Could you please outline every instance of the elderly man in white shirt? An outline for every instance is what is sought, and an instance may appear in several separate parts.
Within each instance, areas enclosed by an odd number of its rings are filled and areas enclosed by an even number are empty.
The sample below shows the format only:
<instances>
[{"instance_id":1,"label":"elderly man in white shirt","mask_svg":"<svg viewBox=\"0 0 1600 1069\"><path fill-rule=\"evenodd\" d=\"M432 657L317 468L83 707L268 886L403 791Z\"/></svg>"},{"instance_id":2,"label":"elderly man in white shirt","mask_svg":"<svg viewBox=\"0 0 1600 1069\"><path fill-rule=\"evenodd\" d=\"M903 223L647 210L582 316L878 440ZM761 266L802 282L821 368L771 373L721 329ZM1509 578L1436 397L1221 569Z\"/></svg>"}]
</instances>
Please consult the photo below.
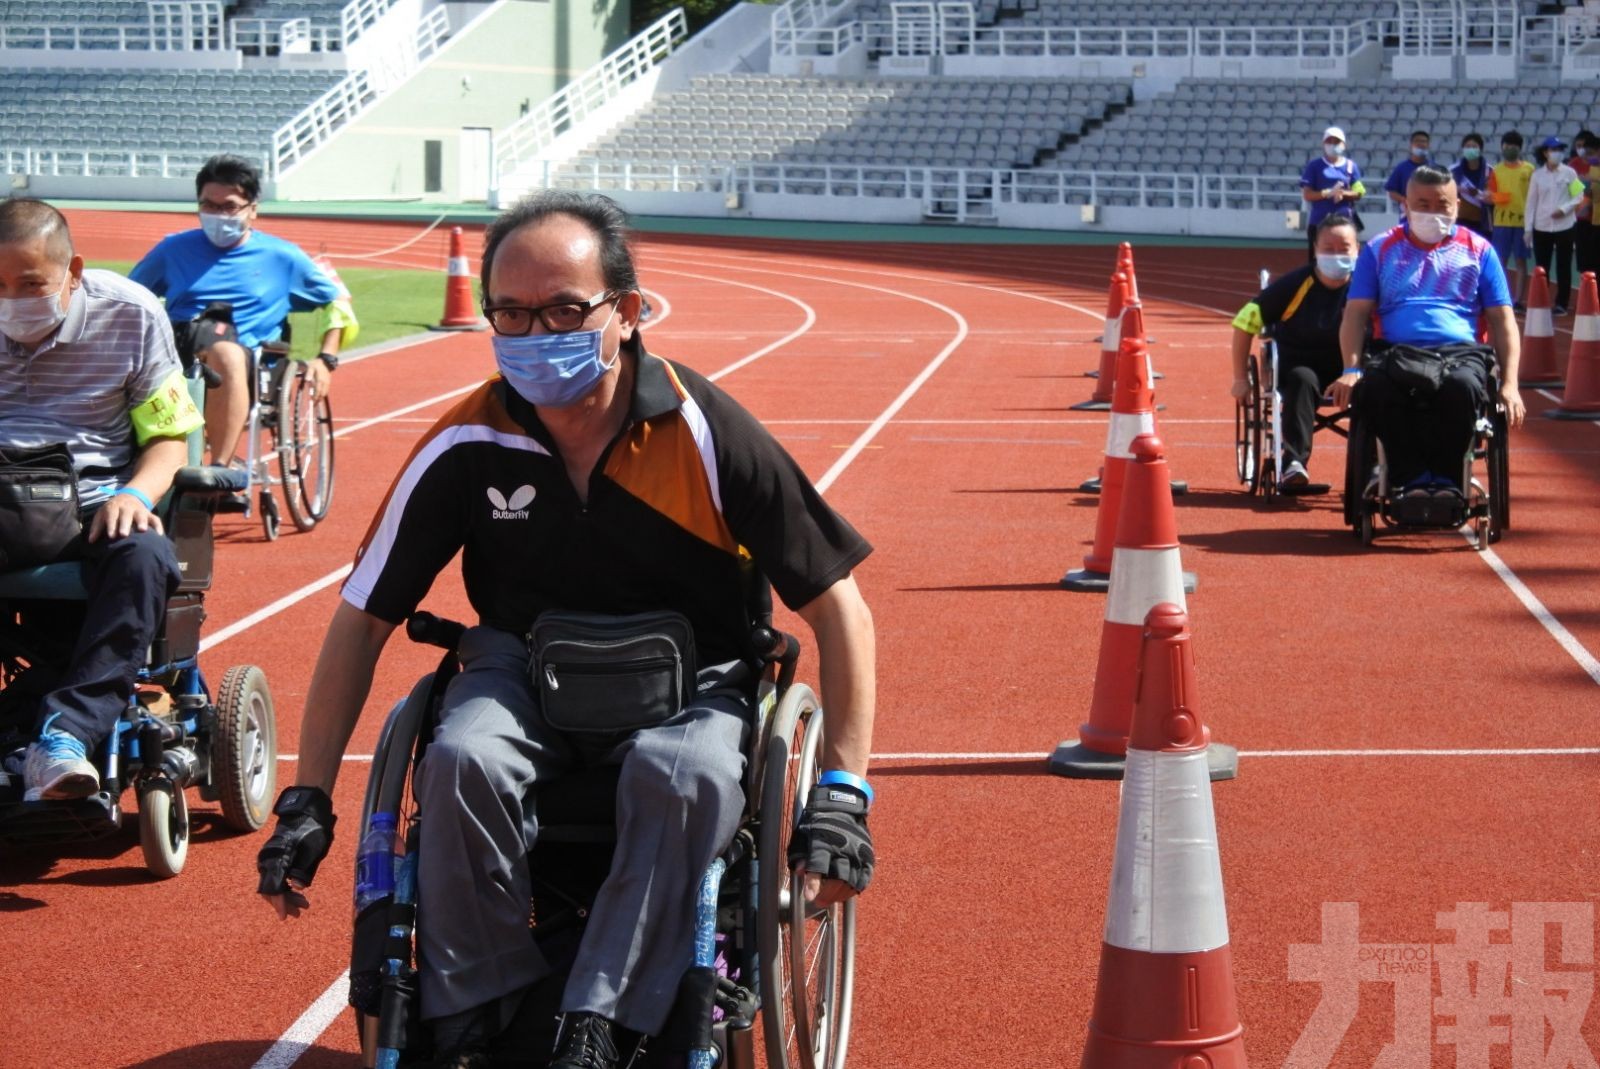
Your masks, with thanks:
<instances>
[{"instance_id":1,"label":"elderly man in white shirt","mask_svg":"<svg viewBox=\"0 0 1600 1069\"><path fill-rule=\"evenodd\" d=\"M1527 198L1525 217L1526 238L1533 251L1536 265L1550 274L1552 255L1555 260L1556 291L1553 310L1554 315L1565 315L1571 300L1576 211L1583 198L1584 186L1573 168L1562 162L1567 144L1560 137L1550 136L1538 146L1544 153L1544 162L1532 175Z\"/></svg>"}]
</instances>

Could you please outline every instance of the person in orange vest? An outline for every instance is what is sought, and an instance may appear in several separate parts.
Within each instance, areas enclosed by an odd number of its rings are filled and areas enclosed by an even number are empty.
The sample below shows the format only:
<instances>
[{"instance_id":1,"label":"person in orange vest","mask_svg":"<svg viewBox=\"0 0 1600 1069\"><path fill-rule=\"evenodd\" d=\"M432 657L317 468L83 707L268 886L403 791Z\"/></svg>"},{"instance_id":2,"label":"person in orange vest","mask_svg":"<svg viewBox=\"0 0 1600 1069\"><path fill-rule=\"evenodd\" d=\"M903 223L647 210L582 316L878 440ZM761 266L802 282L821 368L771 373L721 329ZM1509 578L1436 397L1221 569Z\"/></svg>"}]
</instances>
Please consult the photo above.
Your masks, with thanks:
<instances>
[{"instance_id":1,"label":"person in orange vest","mask_svg":"<svg viewBox=\"0 0 1600 1069\"><path fill-rule=\"evenodd\" d=\"M1493 206L1492 244L1506 272L1517 311L1524 308L1523 297L1531 251L1525 236L1525 210L1527 195L1534 168L1532 164L1522 158L1524 139L1517 130L1509 130L1501 138L1501 162L1490 170L1487 199Z\"/></svg>"}]
</instances>

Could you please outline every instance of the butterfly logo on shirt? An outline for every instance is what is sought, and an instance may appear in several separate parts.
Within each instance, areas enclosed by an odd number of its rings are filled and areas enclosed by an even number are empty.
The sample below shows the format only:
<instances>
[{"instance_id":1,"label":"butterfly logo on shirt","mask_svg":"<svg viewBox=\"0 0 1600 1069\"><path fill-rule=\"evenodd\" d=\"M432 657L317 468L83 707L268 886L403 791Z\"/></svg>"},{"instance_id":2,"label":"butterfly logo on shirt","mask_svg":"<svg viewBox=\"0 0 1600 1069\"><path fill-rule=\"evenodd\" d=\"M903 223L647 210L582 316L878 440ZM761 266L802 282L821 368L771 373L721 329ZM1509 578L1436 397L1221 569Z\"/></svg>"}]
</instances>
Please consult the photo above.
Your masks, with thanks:
<instances>
[{"instance_id":1,"label":"butterfly logo on shirt","mask_svg":"<svg viewBox=\"0 0 1600 1069\"><path fill-rule=\"evenodd\" d=\"M525 520L529 518L528 506L537 494L532 485L523 485L512 492L508 498L494 487L487 487L487 496L492 506L491 517L496 520Z\"/></svg>"}]
</instances>

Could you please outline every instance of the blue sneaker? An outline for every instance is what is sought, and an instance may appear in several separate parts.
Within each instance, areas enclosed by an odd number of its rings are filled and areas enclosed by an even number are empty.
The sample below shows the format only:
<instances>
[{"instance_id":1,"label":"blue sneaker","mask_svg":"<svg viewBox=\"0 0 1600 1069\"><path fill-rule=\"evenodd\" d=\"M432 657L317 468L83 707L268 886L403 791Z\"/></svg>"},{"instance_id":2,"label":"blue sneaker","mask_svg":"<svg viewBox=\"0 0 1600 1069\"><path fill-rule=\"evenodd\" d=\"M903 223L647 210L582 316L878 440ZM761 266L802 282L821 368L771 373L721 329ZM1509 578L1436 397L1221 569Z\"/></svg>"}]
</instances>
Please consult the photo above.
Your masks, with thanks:
<instances>
[{"instance_id":1,"label":"blue sneaker","mask_svg":"<svg viewBox=\"0 0 1600 1069\"><path fill-rule=\"evenodd\" d=\"M24 766L24 801L85 798L97 792L100 785L96 768L88 761L85 744L74 736L51 726L60 714L55 712L46 720L38 740L28 748Z\"/></svg>"}]
</instances>

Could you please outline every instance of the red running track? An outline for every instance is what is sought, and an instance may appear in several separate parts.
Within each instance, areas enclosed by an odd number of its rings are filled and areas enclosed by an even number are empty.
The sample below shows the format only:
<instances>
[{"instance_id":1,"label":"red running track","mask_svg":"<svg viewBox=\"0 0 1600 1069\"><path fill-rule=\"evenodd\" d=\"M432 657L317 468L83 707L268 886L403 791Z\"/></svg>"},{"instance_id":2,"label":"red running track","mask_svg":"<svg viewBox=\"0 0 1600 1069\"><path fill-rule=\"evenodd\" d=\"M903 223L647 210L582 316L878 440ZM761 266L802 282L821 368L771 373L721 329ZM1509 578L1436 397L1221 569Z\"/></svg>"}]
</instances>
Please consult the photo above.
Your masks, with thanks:
<instances>
[{"instance_id":1,"label":"red running track","mask_svg":"<svg viewBox=\"0 0 1600 1069\"><path fill-rule=\"evenodd\" d=\"M1092 535L1094 501L1072 490L1099 463L1104 418L1065 411L1088 395L1111 250L1076 247L950 247L652 238L641 242L641 273L661 312L650 345L710 373L763 418L878 550L858 572L879 627L881 702L876 750L878 879L864 900L852 1066L1076 1064L1092 999L1116 810L1115 788L1048 777L1042 759L1087 713L1104 602L1056 588ZM1290 980L1289 947L1318 941L1323 903L1359 902L1365 941L1446 943L1435 916L1465 902L1594 904L1597 884L1590 828L1600 681L1579 662L1600 652L1600 593L1593 577L1600 427L1534 420L1512 443L1516 525L1496 554L1569 638L1564 648L1485 561L1454 536L1396 538L1364 551L1340 524L1335 499L1267 507L1242 495L1234 479L1225 317L1253 291L1256 269L1290 267L1293 251L1136 249L1173 468L1195 488L1178 506L1185 565L1201 577L1192 599L1202 710L1219 738L1245 750L1240 779L1215 789L1245 1043L1257 1065L1282 1065L1317 1005L1318 985ZM354 1066L348 1016L274 1047L343 971L352 851L348 829L318 877L308 918L280 924L253 895L256 837L229 835L199 801L187 871L165 884L148 879L131 836L80 851L0 854L0 909L13 972L0 1005L0 1066L257 1066ZM209 676L247 660L266 668L276 698L282 754L295 753L304 689L337 586L293 596L345 565L393 473L424 423L493 368L484 337L453 335L353 362L335 380L340 427L338 494L326 524L270 545L243 519L224 520L208 636L286 598L282 610L218 643L202 659ZM393 266L441 267L445 240L406 226L273 220L270 229L336 256L379 253ZM87 256L130 260L187 217L74 213L74 233ZM1329 1065L1370 1066L1394 1031L1391 988L1372 983ZM350 753L369 754L382 714L432 659L392 643ZM364 767L353 765L335 792L339 811L354 820ZM1338 444L1319 440L1314 469L1326 478L1342 469ZM428 602L458 616L466 606L453 577ZM1441 1016L1430 1062L1455 1064ZM1595 1049L1600 1012L1589 1006L1582 1037ZM1498 1044L1480 1064L1511 1066L1510 1047Z\"/></svg>"}]
</instances>

